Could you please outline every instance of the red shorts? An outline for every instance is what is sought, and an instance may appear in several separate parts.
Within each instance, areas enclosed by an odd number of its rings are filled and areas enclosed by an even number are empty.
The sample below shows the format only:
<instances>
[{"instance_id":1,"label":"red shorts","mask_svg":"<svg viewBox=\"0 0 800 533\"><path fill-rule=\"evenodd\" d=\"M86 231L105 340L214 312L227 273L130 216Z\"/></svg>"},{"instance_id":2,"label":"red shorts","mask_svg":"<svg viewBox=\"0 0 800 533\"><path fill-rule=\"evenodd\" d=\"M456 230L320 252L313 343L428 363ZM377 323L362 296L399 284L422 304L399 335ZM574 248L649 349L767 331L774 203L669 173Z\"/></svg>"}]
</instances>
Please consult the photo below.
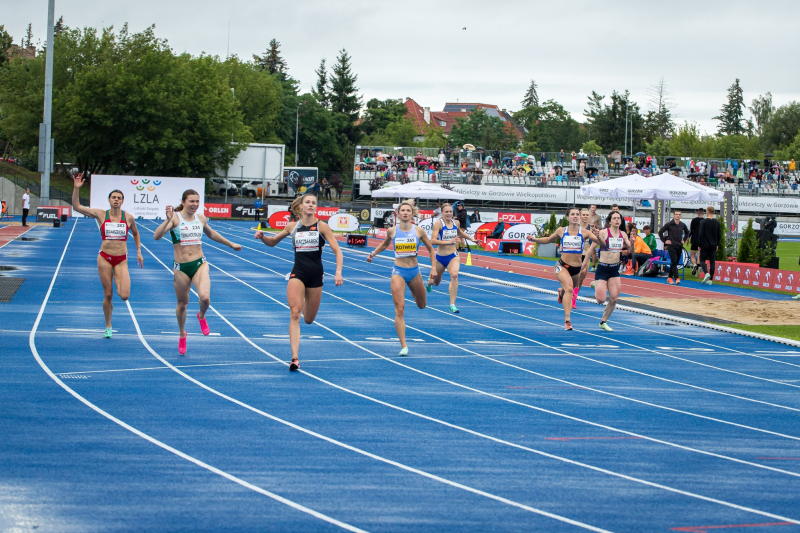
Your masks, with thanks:
<instances>
[{"instance_id":1,"label":"red shorts","mask_svg":"<svg viewBox=\"0 0 800 533\"><path fill-rule=\"evenodd\" d=\"M112 267L114 267L127 260L127 254L121 255L110 255L100 250L99 254L101 257L110 263Z\"/></svg>"}]
</instances>

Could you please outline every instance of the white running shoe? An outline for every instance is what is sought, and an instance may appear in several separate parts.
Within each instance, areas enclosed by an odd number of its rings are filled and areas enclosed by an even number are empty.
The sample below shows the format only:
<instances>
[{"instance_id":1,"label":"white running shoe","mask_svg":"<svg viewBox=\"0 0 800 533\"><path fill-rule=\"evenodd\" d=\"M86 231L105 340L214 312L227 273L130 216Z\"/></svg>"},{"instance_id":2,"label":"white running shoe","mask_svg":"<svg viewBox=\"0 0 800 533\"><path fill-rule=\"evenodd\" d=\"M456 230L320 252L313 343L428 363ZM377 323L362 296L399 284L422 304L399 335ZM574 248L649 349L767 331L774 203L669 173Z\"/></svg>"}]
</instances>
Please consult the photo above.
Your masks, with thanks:
<instances>
[{"instance_id":1,"label":"white running shoe","mask_svg":"<svg viewBox=\"0 0 800 533\"><path fill-rule=\"evenodd\" d=\"M712 277L710 273L706 273L704 278L702 282L704 284L711 285L712 283Z\"/></svg>"}]
</instances>

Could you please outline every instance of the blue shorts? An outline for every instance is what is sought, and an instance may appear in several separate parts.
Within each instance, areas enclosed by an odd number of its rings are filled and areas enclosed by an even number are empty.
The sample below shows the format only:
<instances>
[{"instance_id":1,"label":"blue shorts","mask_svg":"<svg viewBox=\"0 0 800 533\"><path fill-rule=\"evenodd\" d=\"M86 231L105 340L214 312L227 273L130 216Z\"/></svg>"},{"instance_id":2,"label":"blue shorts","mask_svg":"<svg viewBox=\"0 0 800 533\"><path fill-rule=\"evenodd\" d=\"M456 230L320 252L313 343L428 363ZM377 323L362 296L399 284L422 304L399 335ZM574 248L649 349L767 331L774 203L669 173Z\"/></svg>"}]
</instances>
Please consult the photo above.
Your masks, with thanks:
<instances>
[{"instance_id":1,"label":"blue shorts","mask_svg":"<svg viewBox=\"0 0 800 533\"><path fill-rule=\"evenodd\" d=\"M420 275L420 269L418 265L413 267L401 267L394 264L392 271L392 276L397 275L402 277L405 281L407 283L411 282L417 275Z\"/></svg>"},{"instance_id":2,"label":"blue shorts","mask_svg":"<svg viewBox=\"0 0 800 533\"><path fill-rule=\"evenodd\" d=\"M455 252L446 256L441 256L437 254L435 255L436 261L442 265L445 269L452 260L458 257L458 253Z\"/></svg>"}]
</instances>

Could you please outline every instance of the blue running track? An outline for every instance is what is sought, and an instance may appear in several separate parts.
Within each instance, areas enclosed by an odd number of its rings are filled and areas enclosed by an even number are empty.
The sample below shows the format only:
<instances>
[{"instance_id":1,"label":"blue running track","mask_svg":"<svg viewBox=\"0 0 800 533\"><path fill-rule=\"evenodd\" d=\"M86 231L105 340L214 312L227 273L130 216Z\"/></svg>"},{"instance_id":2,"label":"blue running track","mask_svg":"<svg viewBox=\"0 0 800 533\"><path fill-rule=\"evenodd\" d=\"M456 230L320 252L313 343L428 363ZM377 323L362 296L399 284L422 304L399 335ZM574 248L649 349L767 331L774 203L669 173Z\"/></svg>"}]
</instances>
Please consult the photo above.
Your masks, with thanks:
<instances>
[{"instance_id":1,"label":"blue running track","mask_svg":"<svg viewBox=\"0 0 800 533\"><path fill-rule=\"evenodd\" d=\"M368 264L361 252L345 249L344 286L336 287L328 274L317 323L301 326L301 372L290 374L285 279L294 258L288 242L271 249L253 240L251 224L214 221L213 227L244 247L240 253L207 240L203 250L211 265L210 337L200 333L195 296L188 312L188 354L178 355L170 243L152 240L153 222L140 222L145 269L130 264L132 291L128 304L114 297L113 340L103 339L102 291L94 264L100 242L96 223L83 219L59 229L38 227L0 250L0 264L18 266L26 280L11 302L0 305L2 340L0 380L0 531L202 530L215 531L387 531L422 532L479 531L693 531L800 532L800 349L619 310L612 317L613 334L598 329L602 307L581 302L572 319L576 331L563 331L563 312L553 296L461 276L457 316L448 312L447 275L421 311L410 300L406 308L410 354L399 358L389 286L390 252ZM552 290L553 281L528 278L524 282ZM326 247L325 267L332 274L334 257ZM462 272L493 276L491 270L463 268Z\"/></svg>"}]
</instances>

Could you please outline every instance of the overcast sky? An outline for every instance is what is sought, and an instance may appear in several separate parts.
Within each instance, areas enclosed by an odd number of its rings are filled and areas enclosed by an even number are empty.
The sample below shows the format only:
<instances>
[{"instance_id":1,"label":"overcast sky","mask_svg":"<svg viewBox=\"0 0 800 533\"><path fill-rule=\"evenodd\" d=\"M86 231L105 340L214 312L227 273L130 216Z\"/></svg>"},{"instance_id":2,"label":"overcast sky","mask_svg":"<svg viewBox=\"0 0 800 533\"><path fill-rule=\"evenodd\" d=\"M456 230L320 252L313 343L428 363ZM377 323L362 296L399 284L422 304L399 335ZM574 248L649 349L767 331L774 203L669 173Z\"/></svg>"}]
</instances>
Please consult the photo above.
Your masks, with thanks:
<instances>
[{"instance_id":1,"label":"overcast sky","mask_svg":"<svg viewBox=\"0 0 800 533\"><path fill-rule=\"evenodd\" d=\"M747 105L755 97L770 90L776 106L800 99L799 41L794 22L800 9L797 0L738 1L610 2L585 1L539 2L510 0L445 2L411 0L406 2L240 0L233 2L202 0L56 0L56 19L63 14L67 26L120 26L126 21L134 32L155 23L157 36L167 39L175 51L226 56L230 26L230 53L246 59L265 50L272 37L279 41L291 75L300 81L304 93L316 82L314 72L323 56L331 65L342 47L351 55L363 98L413 98L421 105L440 111L446 102L484 102L516 111L531 79L538 83L540 100L555 99L582 122L587 96L593 90L603 95L628 89L645 112L649 108L647 90L663 76L674 101L677 120L693 121L709 132L716 131L717 122L712 120L725 100L727 88L740 77ZM0 0L3 23L18 45L28 23L33 23L34 42L44 37L47 14L47 0Z\"/></svg>"}]
</instances>

